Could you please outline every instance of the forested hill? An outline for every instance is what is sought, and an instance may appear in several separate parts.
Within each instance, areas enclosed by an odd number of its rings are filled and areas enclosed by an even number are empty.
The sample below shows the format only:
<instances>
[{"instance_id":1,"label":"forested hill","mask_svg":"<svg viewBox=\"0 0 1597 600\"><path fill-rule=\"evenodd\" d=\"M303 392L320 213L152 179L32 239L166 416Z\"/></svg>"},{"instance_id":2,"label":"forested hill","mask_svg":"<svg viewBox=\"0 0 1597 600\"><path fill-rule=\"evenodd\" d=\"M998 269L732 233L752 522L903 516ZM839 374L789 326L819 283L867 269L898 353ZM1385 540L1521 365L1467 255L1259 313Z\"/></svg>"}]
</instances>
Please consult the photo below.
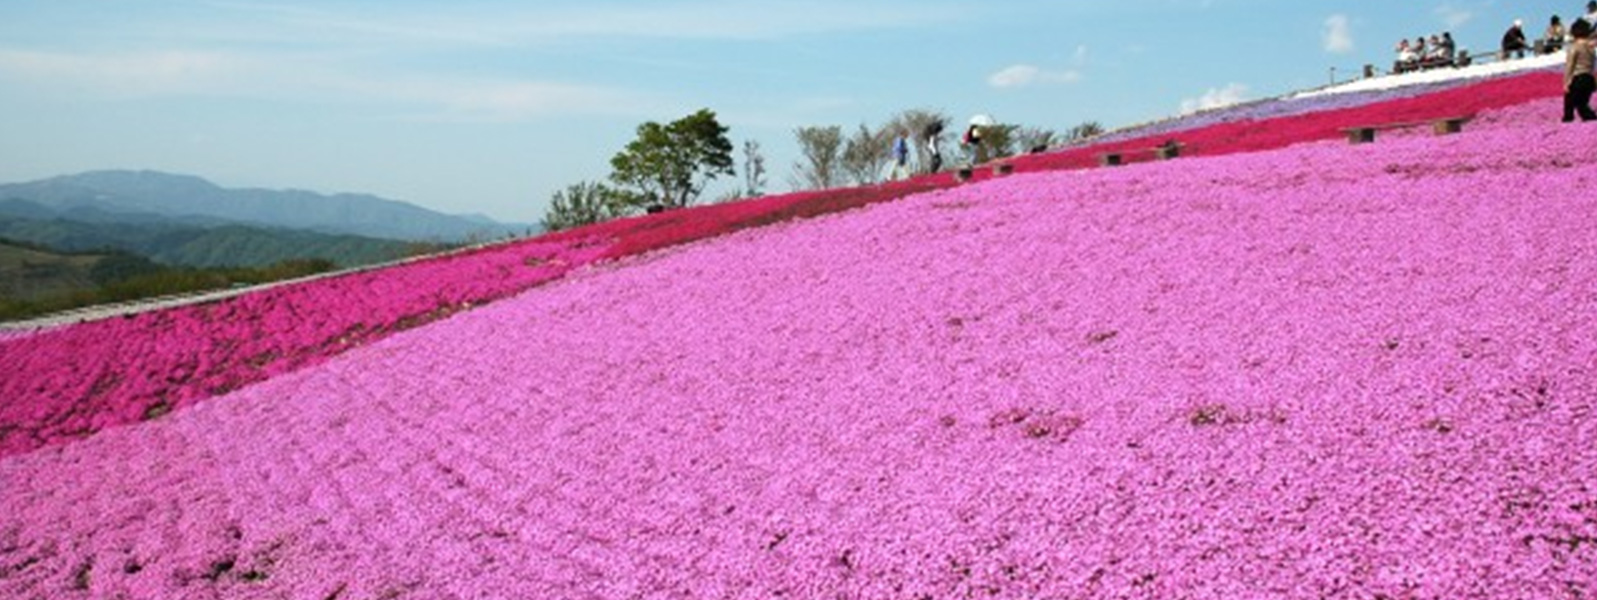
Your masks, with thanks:
<instances>
[{"instance_id":1,"label":"forested hill","mask_svg":"<svg viewBox=\"0 0 1597 600\"><path fill-rule=\"evenodd\" d=\"M12 200L0 203L0 237L32 243L67 252L77 252L115 249L147 257L157 262L175 266L211 267L232 266L257 267L295 259L322 259L343 267L357 266L392 260L440 246L343 234L328 234L309 231L190 221L173 221L145 215L96 215L89 212L65 213L32 203Z\"/></svg>"}]
</instances>

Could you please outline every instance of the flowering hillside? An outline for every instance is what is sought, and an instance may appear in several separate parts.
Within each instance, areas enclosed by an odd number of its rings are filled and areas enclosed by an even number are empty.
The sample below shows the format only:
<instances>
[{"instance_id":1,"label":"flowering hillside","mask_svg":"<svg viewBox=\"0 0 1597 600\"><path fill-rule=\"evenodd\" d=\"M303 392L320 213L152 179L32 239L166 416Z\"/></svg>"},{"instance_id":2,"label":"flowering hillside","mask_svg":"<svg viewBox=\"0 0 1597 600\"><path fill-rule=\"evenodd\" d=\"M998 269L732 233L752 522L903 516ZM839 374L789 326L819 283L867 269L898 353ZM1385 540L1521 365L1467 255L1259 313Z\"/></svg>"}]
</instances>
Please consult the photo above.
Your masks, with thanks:
<instances>
[{"instance_id":1,"label":"flowering hillside","mask_svg":"<svg viewBox=\"0 0 1597 600\"><path fill-rule=\"evenodd\" d=\"M1121 168L1028 173L740 232L683 246L649 231L731 229L691 217L654 230L632 221L543 240L564 279L445 318L410 327L148 420L15 450L0 460L0 597L319 598L1027 598L1061 596L1148 598L1583 598L1597 588L1597 215L1594 129L1553 123L1559 107L1535 76L1510 86L1458 136L1390 133L1371 146L1319 140L1329 117L1247 139L1303 133L1299 145ZM745 210L743 223L778 221L797 204ZM1362 119L1416 114L1416 99ZM441 293L421 278L395 285Z\"/></svg>"},{"instance_id":2,"label":"flowering hillside","mask_svg":"<svg viewBox=\"0 0 1597 600\"><path fill-rule=\"evenodd\" d=\"M793 194L607 223L532 240L301 284L272 288L221 301L96 322L13 339L0 338L0 363L16 366L0 384L0 457L84 438L106 428L145 421L262 380L316 364L349 349L554 280L595 261L620 258L741 229L863 206L952 185L953 181L944 175L884 186ZM1251 106L1213 122L1198 118L1178 135L1190 155L1217 155L1273 149L1307 141L1336 138L1344 127L1467 114L1522 103L1557 89L1557 74L1541 72L1437 90L1426 86L1358 95L1359 100L1317 98ZM1019 172L1091 167L1100 151L1130 152L1130 162L1148 160L1150 147L1167 139L1162 134L1012 160ZM990 171L977 171L975 180L988 179Z\"/></svg>"}]
</instances>

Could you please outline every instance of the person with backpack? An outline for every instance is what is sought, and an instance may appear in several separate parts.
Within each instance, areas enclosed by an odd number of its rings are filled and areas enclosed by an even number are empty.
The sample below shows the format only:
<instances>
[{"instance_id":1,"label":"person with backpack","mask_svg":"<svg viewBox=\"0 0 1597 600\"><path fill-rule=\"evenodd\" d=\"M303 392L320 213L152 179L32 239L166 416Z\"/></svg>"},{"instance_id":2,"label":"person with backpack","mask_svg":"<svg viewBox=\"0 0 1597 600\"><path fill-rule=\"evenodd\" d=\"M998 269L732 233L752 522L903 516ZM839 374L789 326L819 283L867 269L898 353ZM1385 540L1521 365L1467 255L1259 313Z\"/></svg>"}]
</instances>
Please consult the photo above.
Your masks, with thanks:
<instances>
[{"instance_id":1,"label":"person with backpack","mask_svg":"<svg viewBox=\"0 0 1597 600\"><path fill-rule=\"evenodd\" d=\"M971 124L965 132L961 140L961 145L964 149L967 155L968 164L974 168L979 158L979 153L982 141L981 131L979 126L975 124Z\"/></svg>"}]
</instances>

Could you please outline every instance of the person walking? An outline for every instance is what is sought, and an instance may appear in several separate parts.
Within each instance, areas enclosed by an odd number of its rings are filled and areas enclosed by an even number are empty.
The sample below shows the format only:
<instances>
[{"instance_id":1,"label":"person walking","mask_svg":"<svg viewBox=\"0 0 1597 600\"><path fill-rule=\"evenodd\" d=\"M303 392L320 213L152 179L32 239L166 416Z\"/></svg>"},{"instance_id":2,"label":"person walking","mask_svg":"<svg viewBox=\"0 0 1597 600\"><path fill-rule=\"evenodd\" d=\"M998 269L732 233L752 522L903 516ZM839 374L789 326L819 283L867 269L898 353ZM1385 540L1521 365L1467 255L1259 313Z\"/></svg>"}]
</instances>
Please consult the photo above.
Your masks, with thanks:
<instances>
[{"instance_id":1,"label":"person walking","mask_svg":"<svg viewBox=\"0 0 1597 600\"><path fill-rule=\"evenodd\" d=\"M940 152L940 140L943 129L942 122L936 122L927 127L923 133L930 163L928 173L936 173L940 171L942 162L942 158Z\"/></svg>"},{"instance_id":2,"label":"person walking","mask_svg":"<svg viewBox=\"0 0 1597 600\"><path fill-rule=\"evenodd\" d=\"M1597 92L1597 80L1592 73L1597 66L1597 48L1592 40L1593 28L1590 22L1582 19L1570 25L1569 32L1572 39L1567 48L1564 81L1565 88L1563 122L1573 122L1577 112L1583 122L1597 120L1597 112L1594 112L1590 104L1594 92Z\"/></svg>"},{"instance_id":3,"label":"person walking","mask_svg":"<svg viewBox=\"0 0 1597 600\"><path fill-rule=\"evenodd\" d=\"M896 181L908 178L909 135L906 131L901 131L895 140L892 149L894 161L894 166L892 172L891 179Z\"/></svg>"}]
</instances>

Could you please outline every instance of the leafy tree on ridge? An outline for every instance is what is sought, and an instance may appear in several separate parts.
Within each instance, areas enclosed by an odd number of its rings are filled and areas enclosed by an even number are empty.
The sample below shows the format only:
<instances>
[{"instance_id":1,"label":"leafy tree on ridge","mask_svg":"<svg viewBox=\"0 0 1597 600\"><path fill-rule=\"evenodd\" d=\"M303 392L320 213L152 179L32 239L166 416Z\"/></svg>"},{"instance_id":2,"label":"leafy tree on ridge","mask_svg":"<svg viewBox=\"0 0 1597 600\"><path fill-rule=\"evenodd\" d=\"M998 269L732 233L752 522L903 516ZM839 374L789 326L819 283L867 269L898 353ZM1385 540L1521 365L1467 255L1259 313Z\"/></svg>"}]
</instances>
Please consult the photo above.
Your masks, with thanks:
<instances>
[{"instance_id":1,"label":"leafy tree on ridge","mask_svg":"<svg viewBox=\"0 0 1597 600\"><path fill-rule=\"evenodd\" d=\"M715 113L705 109L666 125L648 121L637 128L637 138L612 158L612 181L633 193L625 196L631 205L658 204L667 208L687 207L695 203L707 185L717 177L735 175L732 144L727 137L728 128L718 122Z\"/></svg>"}]
</instances>

